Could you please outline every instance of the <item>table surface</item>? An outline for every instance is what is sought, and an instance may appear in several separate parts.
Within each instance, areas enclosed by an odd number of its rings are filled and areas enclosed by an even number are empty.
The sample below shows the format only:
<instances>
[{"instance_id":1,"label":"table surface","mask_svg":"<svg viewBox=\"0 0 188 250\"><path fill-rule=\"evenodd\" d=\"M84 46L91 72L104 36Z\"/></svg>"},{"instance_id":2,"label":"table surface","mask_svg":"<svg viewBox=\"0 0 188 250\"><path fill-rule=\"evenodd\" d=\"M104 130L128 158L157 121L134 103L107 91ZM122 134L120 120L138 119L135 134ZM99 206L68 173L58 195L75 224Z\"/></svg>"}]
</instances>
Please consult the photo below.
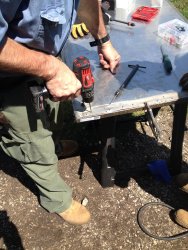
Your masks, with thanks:
<instances>
[{"instance_id":1,"label":"table surface","mask_svg":"<svg viewBox=\"0 0 188 250\"><path fill-rule=\"evenodd\" d=\"M164 1L159 13L151 23L135 22L137 26L131 27L123 24L112 22L107 26L113 45L121 55L121 63L115 75L111 74L108 70L101 69L96 48L91 48L88 43L94 39L90 35L82 39L74 40L70 38L66 45L63 54L66 63L71 68L74 59L79 56L86 56L90 61L93 74L95 79L94 96L94 100L91 105L92 109L91 112L87 103L85 107L82 104L82 98L78 97L73 102L73 106L75 117L77 122L81 122L128 113L145 108L145 101L152 107L168 105L174 103L178 100L188 100L188 92L182 91L179 85L179 81L183 74L188 72L188 47L181 49L172 45L160 38L157 34L158 24L177 18L187 22L183 17L168 1ZM123 93L119 96L109 105L115 92L121 85L132 70L127 64L138 64L145 67L144 72L138 71L129 84L123 91ZM167 75L163 67L160 45L163 45L164 50L168 55L172 63L173 69L171 74ZM149 1L143 0L136 1L136 6L151 6ZM130 20L129 15L127 20Z\"/></svg>"}]
</instances>

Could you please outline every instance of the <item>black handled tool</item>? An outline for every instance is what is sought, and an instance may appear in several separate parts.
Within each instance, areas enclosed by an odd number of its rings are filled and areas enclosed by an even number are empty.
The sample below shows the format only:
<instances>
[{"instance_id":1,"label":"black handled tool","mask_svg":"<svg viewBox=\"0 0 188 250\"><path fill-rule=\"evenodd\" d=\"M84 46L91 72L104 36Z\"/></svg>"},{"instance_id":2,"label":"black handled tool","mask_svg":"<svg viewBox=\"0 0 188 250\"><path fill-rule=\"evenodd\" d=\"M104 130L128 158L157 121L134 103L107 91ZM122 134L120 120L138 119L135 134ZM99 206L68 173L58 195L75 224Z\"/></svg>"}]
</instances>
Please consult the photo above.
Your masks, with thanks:
<instances>
[{"instance_id":1,"label":"black handled tool","mask_svg":"<svg viewBox=\"0 0 188 250\"><path fill-rule=\"evenodd\" d=\"M147 68L142 66L141 66L137 64L135 65L129 65L127 66L133 68L133 70L131 72L119 88L114 94L114 95L110 103L111 104L115 99L117 97L121 94L124 88L126 88L129 83L133 77L139 69L140 68Z\"/></svg>"},{"instance_id":2,"label":"black handled tool","mask_svg":"<svg viewBox=\"0 0 188 250\"><path fill-rule=\"evenodd\" d=\"M106 25L111 21L117 22L120 23L125 24L132 27L135 26L135 23L130 21L123 21L112 17L109 13L105 12L104 8L102 8L102 10L104 22Z\"/></svg>"},{"instance_id":3,"label":"black handled tool","mask_svg":"<svg viewBox=\"0 0 188 250\"><path fill-rule=\"evenodd\" d=\"M170 74L172 70L172 65L170 60L167 54L165 53L163 48L162 45L160 47L162 55L162 59L164 67L167 73Z\"/></svg>"},{"instance_id":4,"label":"black handled tool","mask_svg":"<svg viewBox=\"0 0 188 250\"><path fill-rule=\"evenodd\" d=\"M134 23L130 21L123 21L118 19L112 18L110 18L110 21L112 21L120 23L125 24L129 26L133 26L131 27L135 26L135 23Z\"/></svg>"},{"instance_id":5,"label":"black handled tool","mask_svg":"<svg viewBox=\"0 0 188 250\"><path fill-rule=\"evenodd\" d=\"M44 85L44 84L45 83L41 84L36 79L28 82L29 87L33 97L33 103L36 113L40 113L40 112L44 111L44 99L51 97L48 91Z\"/></svg>"}]
</instances>

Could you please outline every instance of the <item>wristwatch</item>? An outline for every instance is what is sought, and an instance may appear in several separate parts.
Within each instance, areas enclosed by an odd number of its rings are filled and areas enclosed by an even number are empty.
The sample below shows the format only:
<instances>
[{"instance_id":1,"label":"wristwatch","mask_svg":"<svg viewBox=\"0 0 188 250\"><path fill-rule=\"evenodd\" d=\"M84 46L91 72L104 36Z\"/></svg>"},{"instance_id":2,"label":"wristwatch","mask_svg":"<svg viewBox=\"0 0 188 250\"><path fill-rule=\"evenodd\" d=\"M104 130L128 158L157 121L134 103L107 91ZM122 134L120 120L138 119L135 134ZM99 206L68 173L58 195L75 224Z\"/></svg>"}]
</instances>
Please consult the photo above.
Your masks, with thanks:
<instances>
[{"instance_id":1,"label":"wristwatch","mask_svg":"<svg viewBox=\"0 0 188 250\"><path fill-rule=\"evenodd\" d=\"M94 41L90 42L90 46L92 47L97 46L99 46L110 40L110 37L108 33L106 36L100 39L95 39Z\"/></svg>"}]
</instances>

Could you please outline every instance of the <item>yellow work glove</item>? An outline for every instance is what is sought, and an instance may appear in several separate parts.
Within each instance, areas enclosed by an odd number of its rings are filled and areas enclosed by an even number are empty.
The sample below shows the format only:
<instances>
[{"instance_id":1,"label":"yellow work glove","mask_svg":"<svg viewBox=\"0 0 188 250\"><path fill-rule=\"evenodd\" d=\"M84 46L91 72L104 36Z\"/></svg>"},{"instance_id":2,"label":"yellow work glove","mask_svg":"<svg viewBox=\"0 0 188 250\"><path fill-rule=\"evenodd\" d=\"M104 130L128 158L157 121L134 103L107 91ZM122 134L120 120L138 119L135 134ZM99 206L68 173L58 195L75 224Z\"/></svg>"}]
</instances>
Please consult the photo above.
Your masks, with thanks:
<instances>
[{"instance_id":1,"label":"yellow work glove","mask_svg":"<svg viewBox=\"0 0 188 250\"><path fill-rule=\"evenodd\" d=\"M83 37L89 33L89 31L84 23L79 23L81 24L74 24L72 27L72 29L71 34L74 39L78 39L79 37Z\"/></svg>"}]
</instances>

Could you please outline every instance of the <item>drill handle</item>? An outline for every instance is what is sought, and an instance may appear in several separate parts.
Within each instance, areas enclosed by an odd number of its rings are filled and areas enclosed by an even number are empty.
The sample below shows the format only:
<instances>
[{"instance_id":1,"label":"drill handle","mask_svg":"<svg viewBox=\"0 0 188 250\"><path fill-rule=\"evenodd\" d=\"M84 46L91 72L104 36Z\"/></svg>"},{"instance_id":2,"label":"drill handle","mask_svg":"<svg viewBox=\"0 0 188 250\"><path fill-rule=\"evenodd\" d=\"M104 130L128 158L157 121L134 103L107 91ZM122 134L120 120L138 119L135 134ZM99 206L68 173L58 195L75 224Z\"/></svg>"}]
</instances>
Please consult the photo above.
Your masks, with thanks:
<instances>
[{"instance_id":1,"label":"drill handle","mask_svg":"<svg viewBox=\"0 0 188 250\"><path fill-rule=\"evenodd\" d=\"M35 109L37 113L41 113L39 112L44 111L44 99L49 98L50 96L48 91L45 86L35 85L37 86L31 86L29 87L32 94L33 100L33 104Z\"/></svg>"}]
</instances>

